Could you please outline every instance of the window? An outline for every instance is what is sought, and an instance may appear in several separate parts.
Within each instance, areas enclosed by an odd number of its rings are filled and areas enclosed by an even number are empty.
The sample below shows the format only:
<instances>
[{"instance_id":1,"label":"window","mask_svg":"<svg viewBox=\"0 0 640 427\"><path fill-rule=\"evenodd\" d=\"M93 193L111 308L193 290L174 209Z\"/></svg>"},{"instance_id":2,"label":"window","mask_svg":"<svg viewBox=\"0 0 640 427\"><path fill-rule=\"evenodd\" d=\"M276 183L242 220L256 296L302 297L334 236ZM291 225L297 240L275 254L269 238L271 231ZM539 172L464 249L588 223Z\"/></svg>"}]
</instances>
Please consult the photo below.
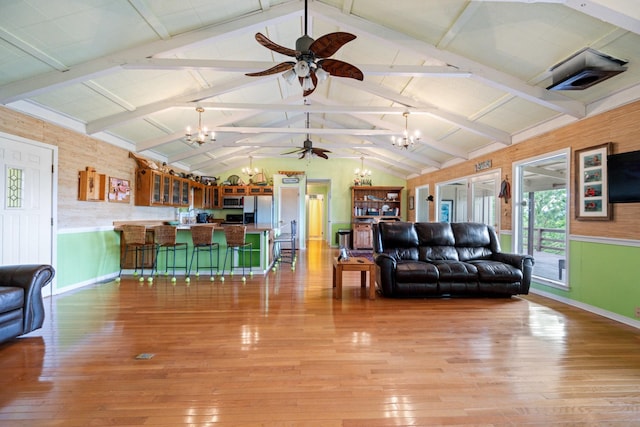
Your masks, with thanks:
<instances>
[{"instance_id":1,"label":"window","mask_svg":"<svg viewBox=\"0 0 640 427\"><path fill-rule=\"evenodd\" d=\"M6 189L6 205L7 209L16 208L23 208L24 192L23 169L7 168Z\"/></svg>"}]
</instances>

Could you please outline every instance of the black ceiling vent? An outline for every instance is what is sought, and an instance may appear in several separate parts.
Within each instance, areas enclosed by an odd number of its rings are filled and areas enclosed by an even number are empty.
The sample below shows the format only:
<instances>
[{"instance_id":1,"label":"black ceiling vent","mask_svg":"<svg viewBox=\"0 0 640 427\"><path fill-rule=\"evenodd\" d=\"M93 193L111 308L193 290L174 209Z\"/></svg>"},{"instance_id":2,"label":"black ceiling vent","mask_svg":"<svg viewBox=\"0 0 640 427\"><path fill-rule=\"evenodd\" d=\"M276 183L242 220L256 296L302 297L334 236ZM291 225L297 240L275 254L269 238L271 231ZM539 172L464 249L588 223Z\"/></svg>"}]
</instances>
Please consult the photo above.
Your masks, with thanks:
<instances>
[{"instance_id":1,"label":"black ceiling vent","mask_svg":"<svg viewBox=\"0 0 640 427\"><path fill-rule=\"evenodd\" d=\"M624 66L627 62L609 56L590 48L585 48L562 62L554 66L550 69L553 79L553 84L546 89L550 90L583 90L614 76L626 70Z\"/></svg>"}]
</instances>

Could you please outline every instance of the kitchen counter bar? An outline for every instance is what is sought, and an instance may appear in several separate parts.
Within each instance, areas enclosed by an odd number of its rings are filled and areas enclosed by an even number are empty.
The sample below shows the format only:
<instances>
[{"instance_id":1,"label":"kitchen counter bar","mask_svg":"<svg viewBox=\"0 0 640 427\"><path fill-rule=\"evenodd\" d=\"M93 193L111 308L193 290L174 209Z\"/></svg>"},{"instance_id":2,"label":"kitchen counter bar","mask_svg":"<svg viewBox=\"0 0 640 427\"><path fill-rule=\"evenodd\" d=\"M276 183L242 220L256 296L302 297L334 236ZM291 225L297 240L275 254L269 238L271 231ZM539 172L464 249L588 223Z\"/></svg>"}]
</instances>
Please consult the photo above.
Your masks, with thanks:
<instances>
[{"instance_id":1,"label":"kitchen counter bar","mask_svg":"<svg viewBox=\"0 0 640 427\"><path fill-rule=\"evenodd\" d=\"M253 243L253 263L252 270L254 274L266 274L272 266L273 261L272 256L273 234L273 227L269 224L246 224L246 240ZM177 230L177 242L185 242L188 246L188 258L191 259L191 254L193 249L190 230L192 226L204 225L214 227L213 241L220 245L220 262L224 262L224 257L227 247L224 232L224 228L228 225L224 225L217 223L195 223L193 224L181 224L176 226ZM161 225L166 225L169 221L155 220L143 220L139 221L114 221L114 230L120 234L123 225L128 224L145 225L147 229L148 235L147 240L152 241L154 237L153 234L154 227ZM164 260L159 259L158 271L164 271ZM177 268L176 272L182 275L186 274L185 268ZM234 273L241 273L242 267L234 266ZM123 268L128 269L132 269L133 265L127 265L126 259ZM121 257L124 249L121 243Z\"/></svg>"},{"instance_id":2,"label":"kitchen counter bar","mask_svg":"<svg viewBox=\"0 0 640 427\"><path fill-rule=\"evenodd\" d=\"M114 230L121 231L123 225L128 224L141 225L145 225L147 229L151 229L156 226L161 225L166 225L171 221L165 220L142 220L138 221L113 221ZM189 230L191 226L198 226L200 225L211 226L222 231L224 226L232 224L210 223L193 223L191 224L180 224L175 226L179 230ZM267 231L272 231L273 227L269 224L246 224L247 229L247 233L251 233ZM241 223L236 225L242 225Z\"/></svg>"}]
</instances>

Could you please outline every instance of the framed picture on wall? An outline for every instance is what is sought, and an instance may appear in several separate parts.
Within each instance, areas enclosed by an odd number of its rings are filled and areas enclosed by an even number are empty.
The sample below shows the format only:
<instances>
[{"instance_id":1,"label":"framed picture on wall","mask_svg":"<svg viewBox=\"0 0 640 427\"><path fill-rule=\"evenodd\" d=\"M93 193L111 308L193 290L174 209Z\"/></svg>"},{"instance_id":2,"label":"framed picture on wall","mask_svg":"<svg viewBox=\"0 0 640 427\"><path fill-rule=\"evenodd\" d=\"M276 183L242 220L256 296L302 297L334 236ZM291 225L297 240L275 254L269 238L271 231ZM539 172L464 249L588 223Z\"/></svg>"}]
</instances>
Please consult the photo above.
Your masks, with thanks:
<instances>
[{"instance_id":1,"label":"framed picture on wall","mask_svg":"<svg viewBox=\"0 0 640 427\"><path fill-rule=\"evenodd\" d=\"M440 204L440 221L443 222L451 222L452 218L453 208L453 200L442 200Z\"/></svg>"},{"instance_id":2,"label":"framed picture on wall","mask_svg":"<svg viewBox=\"0 0 640 427\"><path fill-rule=\"evenodd\" d=\"M610 220L612 216L612 208L608 202L607 183L607 155L611 149L611 142L580 150L575 150L575 155L574 159L575 163L575 216L577 220Z\"/></svg>"},{"instance_id":3,"label":"framed picture on wall","mask_svg":"<svg viewBox=\"0 0 640 427\"><path fill-rule=\"evenodd\" d=\"M130 184L129 180L111 177L109 179L109 186L108 201L116 203L130 203Z\"/></svg>"}]
</instances>

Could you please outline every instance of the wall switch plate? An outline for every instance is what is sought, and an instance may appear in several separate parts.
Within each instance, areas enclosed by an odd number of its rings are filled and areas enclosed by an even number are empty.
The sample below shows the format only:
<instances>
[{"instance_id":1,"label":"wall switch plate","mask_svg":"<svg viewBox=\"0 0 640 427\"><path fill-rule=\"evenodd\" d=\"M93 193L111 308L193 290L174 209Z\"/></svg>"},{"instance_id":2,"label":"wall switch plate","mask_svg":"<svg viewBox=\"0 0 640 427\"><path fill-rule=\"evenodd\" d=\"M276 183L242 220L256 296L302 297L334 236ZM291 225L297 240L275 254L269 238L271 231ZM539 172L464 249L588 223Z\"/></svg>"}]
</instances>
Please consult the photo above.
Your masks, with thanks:
<instances>
[{"instance_id":1,"label":"wall switch plate","mask_svg":"<svg viewBox=\"0 0 640 427\"><path fill-rule=\"evenodd\" d=\"M636 318L640 318L640 306L639 306L635 308L635 316Z\"/></svg>"}]
</instances>

